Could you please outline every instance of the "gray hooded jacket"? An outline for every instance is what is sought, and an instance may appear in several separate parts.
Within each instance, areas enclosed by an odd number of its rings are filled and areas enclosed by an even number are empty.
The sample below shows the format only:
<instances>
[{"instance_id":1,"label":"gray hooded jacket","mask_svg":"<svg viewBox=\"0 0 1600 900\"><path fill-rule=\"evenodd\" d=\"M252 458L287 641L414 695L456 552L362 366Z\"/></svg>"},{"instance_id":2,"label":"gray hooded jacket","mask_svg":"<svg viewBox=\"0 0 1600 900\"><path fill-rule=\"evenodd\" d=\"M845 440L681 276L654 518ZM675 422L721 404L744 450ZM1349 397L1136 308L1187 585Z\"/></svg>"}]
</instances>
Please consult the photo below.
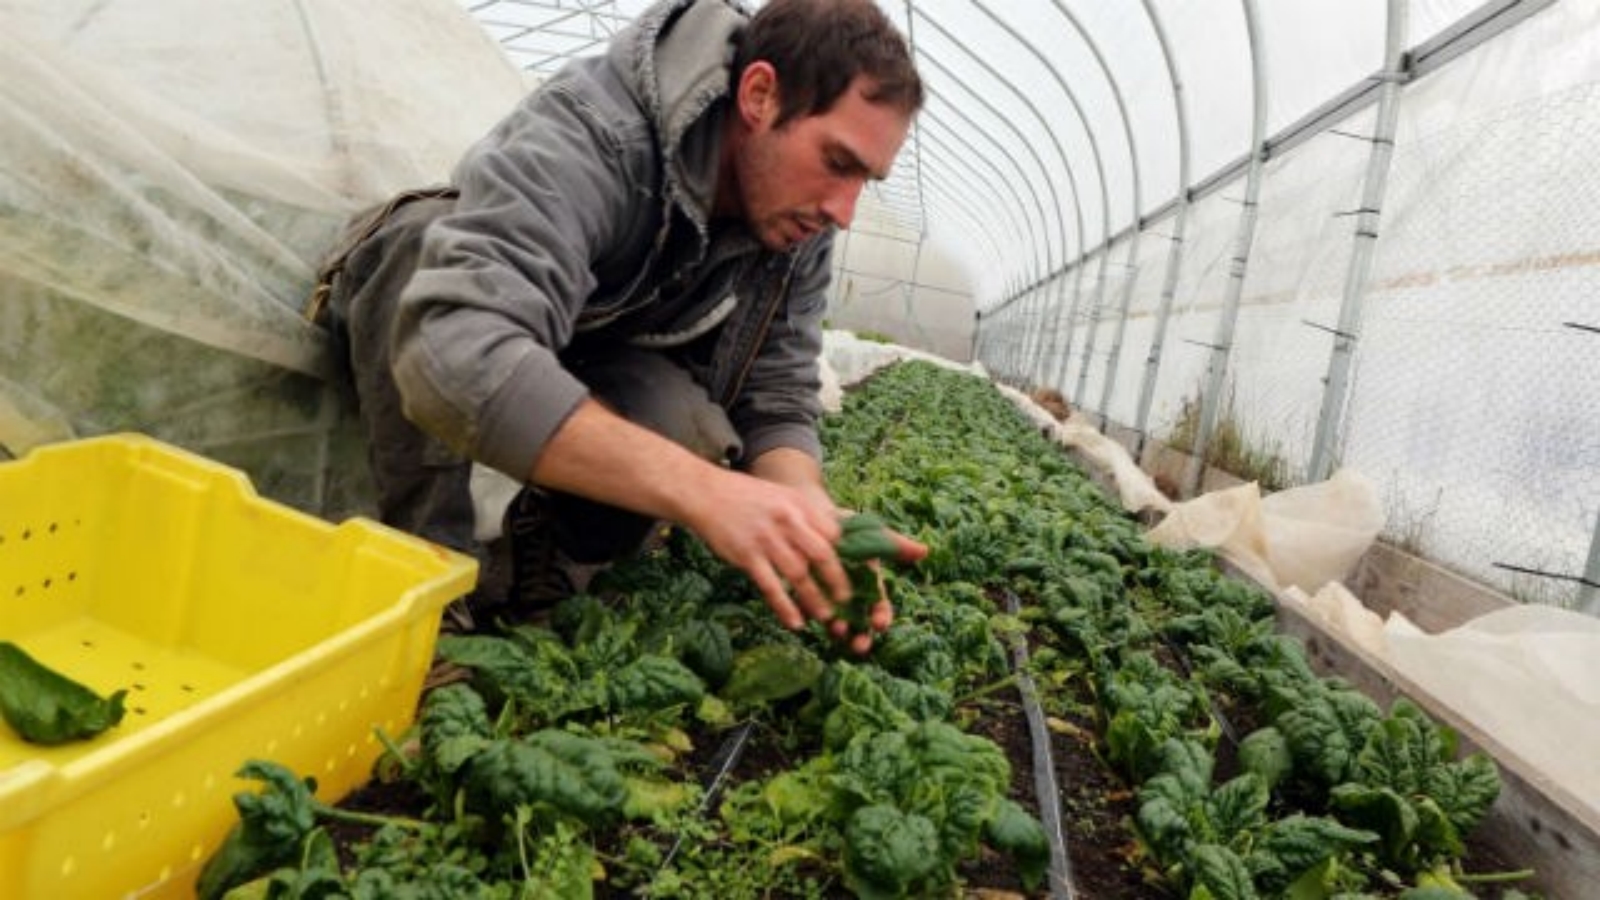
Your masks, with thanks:
<instances>
[{"instance_id":1,"label":"gray hooded jacket","mask_svg":"<svg viewBox=\"0 0 1600 900\"><path fill-rule=\"evenodd\" d=\"M816 433L818 365L832 235L827 232L784 254L764 249L740 223L711 221L722 127L728 104L732 41L748 19L742 9L726 0L668 0L652 7L615 39L607 55L572 62L527 99L464 157L453 177L461 193L454 209L428 228L417 272L402 295L394 340L395 375L408 417L461 453L525 481L545 444L589 393L567 367L619 343L661 350L686 367L724 408L743 442L745 461L781 445L820 455Z\"/></svg>"}]
</instances>

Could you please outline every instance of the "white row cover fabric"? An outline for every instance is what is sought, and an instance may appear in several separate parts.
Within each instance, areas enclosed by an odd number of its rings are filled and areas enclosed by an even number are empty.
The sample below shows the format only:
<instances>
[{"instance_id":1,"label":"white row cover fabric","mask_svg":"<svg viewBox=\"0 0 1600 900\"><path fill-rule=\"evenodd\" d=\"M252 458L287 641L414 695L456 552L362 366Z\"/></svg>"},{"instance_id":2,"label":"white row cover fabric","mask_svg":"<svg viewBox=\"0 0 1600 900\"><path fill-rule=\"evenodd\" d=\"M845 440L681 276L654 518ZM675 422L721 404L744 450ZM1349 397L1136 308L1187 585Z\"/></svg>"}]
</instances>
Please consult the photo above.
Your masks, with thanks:
<instances>
[{"instance_id":1,"label":"white row cover fabric","mask_svg":"<svg viewBox=\"0 0 1600 900\"><path fill-rule=\"evenodd\" d=\"M463 149L510 109L524 90L523 78L463 9L451 0L0 0L0 234L0 447L14 456L41 442L120 430L147 432L245 467L265 492L315 506L330 436L341 421L321 380L333 369L326 336L300 314L316 267L349 214L402 188L440 184Z\"/></svg>"},{"instance_id":2,"label":"white row cover fabric","mask_svg":"<svg viewBox=\"0 0 1600 900\"><path fill-rule=\"evenodd\" d=\"M1263 495L1255 482L1211 492L1172 506L1167 516L1146 536L1154 543L1176 549L1211 547L1267 588L1274 591L1292 587L1311 592L1347 578L1383 528L1385 516L1373 482L1354 470L1342 469L1325 481Z\"/></svg>"},{"instance_id":3,"label":"white row cover fabric","mask_svg":"<svg viewBox=\"0 0 1600 900\"><path fill-rule=\"evenodd\" d=\"M1483 615L1438 634L1428 634L1397 611L1382 619L1336 582L1310 595L1292 588L1280 595L1365 652L1380 659L1527 762L1535 770L1600 815L1600 757L1582 749L1600 744L1600 620L1577 612L1541 605L1516 605Z\"/></svg>"}]
</instances>

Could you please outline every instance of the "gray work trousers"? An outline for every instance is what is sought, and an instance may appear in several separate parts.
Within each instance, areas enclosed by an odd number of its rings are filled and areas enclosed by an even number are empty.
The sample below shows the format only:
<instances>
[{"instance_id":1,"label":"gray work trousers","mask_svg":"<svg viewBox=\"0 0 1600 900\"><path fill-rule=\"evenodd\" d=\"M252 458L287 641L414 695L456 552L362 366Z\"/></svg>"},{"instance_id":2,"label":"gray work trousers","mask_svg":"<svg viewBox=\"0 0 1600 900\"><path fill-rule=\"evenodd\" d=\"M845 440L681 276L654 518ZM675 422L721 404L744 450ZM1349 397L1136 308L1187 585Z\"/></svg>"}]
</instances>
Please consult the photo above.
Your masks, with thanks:
<instances>
[{"instance_id":1,"label":"gray work trousers","mask_svg":"<svg viewBox=\"0 0 1600 900\"><path fill-rule=\"evenodd\" d=\"M406 419L392 371L392 327L399 295L416 268L424 227L453 204L450 198L419 198L382 212L382 218L355 223L333 266L323 314L345 361L368 444L368 458L378 495L379 517L384 523L478 557L482 566L480 590L491 594L503 591L509 582L503 556L474 541L475 513L469 488L472 463ZM623 417L717 462L738 456L741 444L725 413L686 370L661 354L619 344L566 362L569 370L589 387L592 396ZM614 560L640 547L655 523L647 517L569 494L537 489L558 548L576 563L598 563ZM508 473L524 482L529 473Z\"/></svg>"}]
</instances>

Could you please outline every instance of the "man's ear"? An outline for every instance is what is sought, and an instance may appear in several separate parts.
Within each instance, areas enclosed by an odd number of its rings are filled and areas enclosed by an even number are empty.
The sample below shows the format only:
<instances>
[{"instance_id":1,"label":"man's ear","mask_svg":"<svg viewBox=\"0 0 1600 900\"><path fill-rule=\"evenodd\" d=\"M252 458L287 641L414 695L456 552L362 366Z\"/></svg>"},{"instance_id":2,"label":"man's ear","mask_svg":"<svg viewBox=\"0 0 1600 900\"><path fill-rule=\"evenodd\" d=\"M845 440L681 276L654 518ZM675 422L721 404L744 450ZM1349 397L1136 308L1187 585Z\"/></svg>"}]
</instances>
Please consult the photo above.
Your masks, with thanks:
<instances>
[{"instance_id":1,"label":"man's ear","mask_svg":"<svg viewBox=\"0 0 1600 900\"><path fill-rule=\"evenodd\" d=\"M777 73L771 63L764 60L756 60L748 64L742 74L737 89L737 99L741 120L752 129L770 127L777 121L781 108Z\"/></svg>"}]
</instances>

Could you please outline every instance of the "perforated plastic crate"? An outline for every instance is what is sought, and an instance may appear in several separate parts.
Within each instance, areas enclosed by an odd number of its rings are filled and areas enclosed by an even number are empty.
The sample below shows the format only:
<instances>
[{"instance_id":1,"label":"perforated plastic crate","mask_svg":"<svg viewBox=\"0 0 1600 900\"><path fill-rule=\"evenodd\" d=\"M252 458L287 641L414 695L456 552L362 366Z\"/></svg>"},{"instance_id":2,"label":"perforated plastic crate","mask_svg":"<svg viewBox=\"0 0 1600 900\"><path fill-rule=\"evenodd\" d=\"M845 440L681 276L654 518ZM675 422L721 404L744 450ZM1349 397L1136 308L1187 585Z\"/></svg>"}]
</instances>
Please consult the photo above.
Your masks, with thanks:
<instances>
[{"instance_id":1,"label":"perforated plastic crate","mask_svg":"<svg viewBox=\"0 0 1600 900\"><path fill-rule=\"evenodd\" d=\"M473 585L477 565L467 557L363 519L333 525L257 496L243 473L145 437L114 436L44 447L15 462L0 463L0 640L13 641L40 661L104 694L127 688L127 716L120 725L90 741L49 748L27 744L0 721L0 896L9 900L136 896L190 896L200 867L236 819L230 796L259 786L233 777L247 758L268 758L318 780L320 797L333 802L364 781L381 750L373 729L395 734L409 725L431 659L442 608Z\"/></svg>"}]
</instances>

